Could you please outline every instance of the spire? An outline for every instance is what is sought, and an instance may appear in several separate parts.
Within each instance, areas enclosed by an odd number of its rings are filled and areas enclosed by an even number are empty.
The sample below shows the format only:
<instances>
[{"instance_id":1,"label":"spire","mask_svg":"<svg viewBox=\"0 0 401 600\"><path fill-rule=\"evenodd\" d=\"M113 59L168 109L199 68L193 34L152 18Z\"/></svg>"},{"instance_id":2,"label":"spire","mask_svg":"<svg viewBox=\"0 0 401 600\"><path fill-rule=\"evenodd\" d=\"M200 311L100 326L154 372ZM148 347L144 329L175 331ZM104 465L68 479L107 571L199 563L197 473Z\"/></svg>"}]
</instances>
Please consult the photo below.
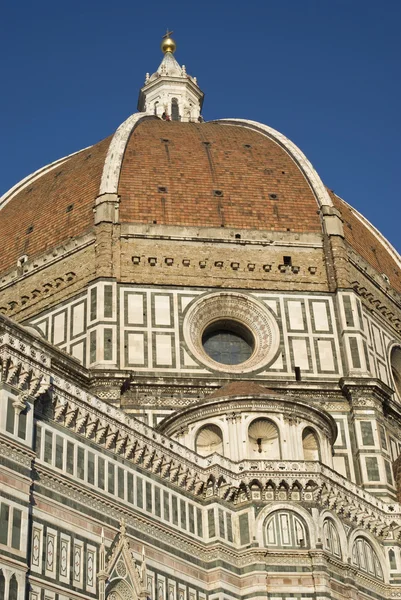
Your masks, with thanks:
<instances>
[{"instance_id":1,"label":"spire","mask_svg":"<svg viewBox=\"0 0 401 600\"><path fill-rule=\"evenodd\" d=\"M161 48L164 56L156 72L151 75L146 73L145 84L140 91L138 102L138 111L153 114L166 120L187 121L201 121L201 111L204 95L197 83L197 79L187 73L185 65L181 66L173 56L176 49L176 43L171 36L173 32L168 30L162 39Z\"/></svg>"}]
</instances>

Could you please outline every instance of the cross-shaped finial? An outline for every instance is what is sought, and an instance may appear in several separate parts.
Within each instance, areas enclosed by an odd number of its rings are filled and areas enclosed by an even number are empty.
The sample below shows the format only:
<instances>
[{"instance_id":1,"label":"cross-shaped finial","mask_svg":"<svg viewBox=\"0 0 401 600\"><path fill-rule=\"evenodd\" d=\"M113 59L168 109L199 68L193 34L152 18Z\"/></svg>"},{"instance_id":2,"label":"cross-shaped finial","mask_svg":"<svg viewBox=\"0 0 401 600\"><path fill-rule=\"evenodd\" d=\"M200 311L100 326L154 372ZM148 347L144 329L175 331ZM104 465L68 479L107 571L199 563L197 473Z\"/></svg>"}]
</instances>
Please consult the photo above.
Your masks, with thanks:
<instances>
[{"instance_id":1,"label":"cross-shaped finial","mask_svg":"<svg viewBox=\"0 0 401 600\"><path fill-rule=\"evenodd\" d=\"M173 31L169 31L167 27L166 33L163 37L162 39L166 39L172 35L173 33Z\"/></svg>"}]
</instances>

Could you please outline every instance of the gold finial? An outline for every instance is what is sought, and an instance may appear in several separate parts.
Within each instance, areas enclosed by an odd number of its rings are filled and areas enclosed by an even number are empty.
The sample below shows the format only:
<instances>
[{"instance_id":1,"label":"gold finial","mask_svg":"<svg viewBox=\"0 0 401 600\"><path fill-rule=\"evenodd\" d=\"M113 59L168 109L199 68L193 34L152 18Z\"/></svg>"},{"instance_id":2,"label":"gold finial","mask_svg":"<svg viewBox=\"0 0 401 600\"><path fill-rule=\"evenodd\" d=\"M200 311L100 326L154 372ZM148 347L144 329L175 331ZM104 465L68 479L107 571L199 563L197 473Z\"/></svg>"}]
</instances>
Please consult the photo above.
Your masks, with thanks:
<instances>
[{"instance_id":1,"label":"gold finial","mask_svg":"<svg viewBox=\"0 0 401 600\"><path fill-rule=\"evenodd\" d=\"M171 38L173 31L169 31L167 28L166 34L163 36L161 45L161 49L164 54L168 52L174 53L176 49L176 45L175 41Z\"/></svg>"}]
</instances>

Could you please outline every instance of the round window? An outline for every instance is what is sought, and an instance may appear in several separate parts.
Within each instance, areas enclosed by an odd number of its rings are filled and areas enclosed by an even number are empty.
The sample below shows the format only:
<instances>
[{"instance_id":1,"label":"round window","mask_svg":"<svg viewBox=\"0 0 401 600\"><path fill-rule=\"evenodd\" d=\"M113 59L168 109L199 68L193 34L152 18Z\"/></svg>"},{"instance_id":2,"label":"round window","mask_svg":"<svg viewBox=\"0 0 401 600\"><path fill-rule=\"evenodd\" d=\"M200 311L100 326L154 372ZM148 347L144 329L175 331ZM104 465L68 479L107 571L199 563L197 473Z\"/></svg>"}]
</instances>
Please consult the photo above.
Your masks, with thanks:
<instances>
[{"instance_id":1,"label":"round window","mask_svg":"<svg viewBox=\"0 0 401 600\"><path fill-rule=\"evenodd\" d=\"M185 315L183 326L183 332L188 349L193 356L207 367L215 371L237 374L251 372L261 368L273 361L279 350L280 334L276 319L265 305L251 296L234 292L217 292L197 298L188 308Z\"/></svg>"},{"instance_id":2,"label":"round window","mask_svg":"<svg viewBox=\"0 0 401 600\"><path fill-rule=\"evenodd\" d=\"M399 397L401 398L401 347L394 347L391 352L391 369L395 387L395 389Z\"/></svg>"},{"instance_id":3,"label":"round window","mask_svg":"<svg viewBox=\"0 0 401 600\"><path fill-rule=\"evenodd\" d=\"M228 365L238 365L248 360L252 355L254 348L254 339L252 334L248 329L238 322L231 320L220 320L206 327L202 337L202 343L204 350L208 356L218 363Z\"/></svg>"}]
</instances>

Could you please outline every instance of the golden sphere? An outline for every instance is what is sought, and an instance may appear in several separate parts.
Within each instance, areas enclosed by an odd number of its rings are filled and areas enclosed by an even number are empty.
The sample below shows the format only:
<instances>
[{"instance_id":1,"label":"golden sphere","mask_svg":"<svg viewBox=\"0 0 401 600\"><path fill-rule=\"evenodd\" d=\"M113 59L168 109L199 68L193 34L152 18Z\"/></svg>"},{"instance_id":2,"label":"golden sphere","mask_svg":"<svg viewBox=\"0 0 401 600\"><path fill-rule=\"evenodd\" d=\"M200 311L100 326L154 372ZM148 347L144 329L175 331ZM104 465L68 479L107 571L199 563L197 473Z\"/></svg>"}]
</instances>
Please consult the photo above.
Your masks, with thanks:
<instances>
[{"instance_id":1,"label":"golden sphere","mask_svg":"<svg viewBox=\"0 0 401 600\"><path fill-rule=\"evenodd\" d=\"M175 41L170 37L166 37L168 38L163 38L161 45L161 49L164 54L168 52L174 53L176 49L176 45Z\"/></svg>"}]
</instances>

